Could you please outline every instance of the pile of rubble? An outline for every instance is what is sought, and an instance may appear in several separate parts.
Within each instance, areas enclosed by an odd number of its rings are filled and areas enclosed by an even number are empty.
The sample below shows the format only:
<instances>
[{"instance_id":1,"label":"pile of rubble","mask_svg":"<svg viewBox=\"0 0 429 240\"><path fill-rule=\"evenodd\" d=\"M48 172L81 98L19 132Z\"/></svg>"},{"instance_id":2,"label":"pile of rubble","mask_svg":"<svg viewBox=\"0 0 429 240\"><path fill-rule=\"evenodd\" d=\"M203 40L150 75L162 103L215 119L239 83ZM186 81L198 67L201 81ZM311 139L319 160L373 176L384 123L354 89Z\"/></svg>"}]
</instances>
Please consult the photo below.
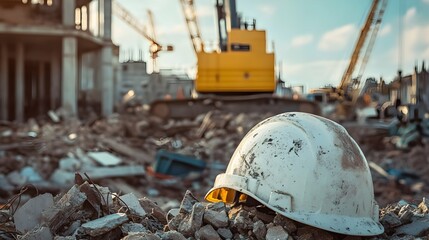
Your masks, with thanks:
<instances>
[{"instance_id":1,"label":"pile of rubble","mask_svg":"<svg viewBox=\"0 0 429 240\"><path fill-rule=\"evenodd\" d=\"M187 190L179 209L163 209L153 201L147 198L138 198L132 193L119 196L108 189L84 180L78 173L75 180L76 184L64 194L54 197L48 193L36 196L23 204L19 202L22 193L14 197L5 205L0 208L0 235L2 239L137 239L166 240L197 239L218 240L225 239L255 239L259 240L292 239L303 240L318 239L327 240L342 239L347 240L370 239L416 239L429 239L429 201L425 200L416 206L402 201L397 204L390 205L380 211L381 222L385 228L385 233L375 237L367 237L347 236L326 231L294 221L273 212L262 205L253 207L243 205L227 206L223 203L210 203L200 202Z\"/></svg>"},{"instance_id":2,"label":"pile of rubble","mask_svg":"<svg viewBox=\"0 0 429 240\"><path fill-rule=\"evenodd\" d=\"M114 115L106 120L90 114L83 120L72 119L63 111L49 112L49 118L31 119L23 125L7 122L0 122L0 204L5 202L27 184L32 184L41 192L60 193L73 185L75 172L86 173L97 183L107 186L117 192L130 192L139 193L139 197L148 196L162 204L178 205L181 197L176 194L190 189L200 199L211 187L217 174L223 171L238 144L247 132L256 124L272 115L255 113L235 114L214 111L201 115L194 119L176 119L163 120L150 115L144 110L140 109L128 114ZM426 157L429 153L429 148L422 146L416 146L409 151L397 150L385 139L389 137L383 133L378 133L368 136L369 132L365 130L363 135L354 135L369 161L377 164L386 174L382 175L373 172L376 197L381 206L403 199L409 201L421 198L429 193L429 165ZM161 149L202 160L206 163L204 171L187 175L185 178L172 176L168 178L159 178L148 171L156 161L157 152ZM402 171L403 175L398 175L398 170ZM412 179L413 174L418 177Z\"/></svg>"}]
</instances>

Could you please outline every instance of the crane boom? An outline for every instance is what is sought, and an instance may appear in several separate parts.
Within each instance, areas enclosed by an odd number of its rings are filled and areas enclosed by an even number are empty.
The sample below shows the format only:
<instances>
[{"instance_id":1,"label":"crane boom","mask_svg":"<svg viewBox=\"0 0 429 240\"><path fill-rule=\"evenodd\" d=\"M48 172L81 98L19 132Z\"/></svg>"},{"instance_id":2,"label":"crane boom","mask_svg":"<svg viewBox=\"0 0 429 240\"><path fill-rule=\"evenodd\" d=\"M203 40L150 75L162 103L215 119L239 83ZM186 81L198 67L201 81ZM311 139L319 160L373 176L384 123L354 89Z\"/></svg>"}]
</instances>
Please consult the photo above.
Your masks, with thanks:
<instances>
[{"instance_id":1,"label":"crane boom","mask_svg":"<svg viewBox=\"0 0 429 240\"><path fill-rule=\"evenodd\" d=\"M348 66L342 77L340 84L338 87L343 93L346 92L350 84L352 75L356 66L356 64L359 58L360 52L364 44L373 22L374 16L376 13L377 8L380 0L373 0L369 13L366 19L365 23L360 32L360 34L355 46Z\"/></svg>"},{"instance_id":2,"label":"crane boom","mask_svg":"<svg viewBox=\"0 0 429 240\"><path fill-rule=\"evenodd\" d=\"M144 37L150 42L159 45L154 39L147 34L145 27L141 24L140 23L137 18L136 18L126 9L116 1L113 1L113 13L125 22L137 32Z\"/></svg>"},{"instance_id":3,"label":"crane boom","mask_svg":"<svg viewBox=\"0 0 429 240\"><path fill-rule=\"evenodd\" d=\"M197 18L195 8L193 1L194 0L180 0L181 5L183 13L184 14L188 30L193 46L195 53L199 52L204 51L204 47L199 26L197 20Z\"/></svg>"},{"instance_id":4,"label":"crane boom","mask_svg":"<svg viewBox=\"0 0 429 240\"><path fill-rule=\"evenodd\" d=\"M382 0L381 6L378 12L377 13L374 27L372 32L366 49L362 61L358 74L358 82L362 76L368 62L370 56L377 36L382 20L387 4L387 0Z\"/></svg>"}]
</instances>

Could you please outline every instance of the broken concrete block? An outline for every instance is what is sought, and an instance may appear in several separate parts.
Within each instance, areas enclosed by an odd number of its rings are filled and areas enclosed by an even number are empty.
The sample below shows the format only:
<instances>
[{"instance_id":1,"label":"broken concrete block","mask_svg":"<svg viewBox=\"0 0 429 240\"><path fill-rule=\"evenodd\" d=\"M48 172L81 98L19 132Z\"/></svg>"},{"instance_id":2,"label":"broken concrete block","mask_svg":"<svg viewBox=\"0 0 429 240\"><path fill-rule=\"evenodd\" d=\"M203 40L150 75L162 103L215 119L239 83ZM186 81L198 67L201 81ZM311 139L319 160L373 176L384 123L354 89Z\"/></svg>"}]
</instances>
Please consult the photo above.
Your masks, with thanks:
<instances>
[{"instance_id":1,"label":"broken concrete block","mask_svg":"<svg viewBox=\"0 0 429 240\"><path fill-rule=\"evenodd\" d=\"M240 211L233 220L232 223L232 225L238 229L247 230L248 230L252 229L253 225L253 221L251 220L249 216L249 212L245 211Z\"/></svg>"},{"instance_id":2,"label":"broken concrete block","mask_svg":"<svg viewBox=\"0 0 429 240\"><path fill-rule=\"evenodd\" d=\"M119 197L122 201L119 201L120 205L121 205L128 208L131 214L135 215L141 218L143 218L146 216L146 212L140 204L140 203L137 197L132 193L127 193L129 194L123 195Z\"/></svg>"},{"instance_id":3,"label":"broken concrete block","mask_svg":"<svg viewBox=\"0 0 429 240\"><path fill-rule=\"evenodd\" d=\"M87 170L87 174L89 175L92 180L96 180L108 178L119 177L140 176L145 175L145 171L143 166L117 166L115 167L94 167Z\"/></svg>"},{"instance_id":4,"label":"broken concrete block","mask_svg":"<svg viewBox=\"0 0 429 240\"><path fill-rule=\"evenodd\" d=\"M156 235L152 233L133 233L126 236L121 239L122 240L162 240L161 238Z\"/></svg>"},{"instance_id":5,"label":"broken concrete block","mask_svg":"<svg viewBox=\"0 0 429 240\"><path fill-rule=\"evenodd\" d=\"M414 215L414 213L412 211L408 210L404 211L406 212L402 212L402 214L400 216L400 220L402 224L404 224L409 223Z\"/></svg>"},{"instance_id":6,"label":"broken concrete block","mask_svg":"<svg viewBox=\"0 0 429 240\"><path fill-rule=\"evenodd\" d=\"M429 215L424 216L426 217L414 217L412 222L408 224L404 225L401 226L396 229L396 234L400 235L401 234L411 235L417 237L422 237L429 233Z\"/></svg>"},{"instance_id":7,"label":"broken concrete block","mask_svg":"<svg viewBox=\"0 0 429 240\"><path fill-rule=\"evenodd\" d=\"M68 226L67 230L64 231L64 235L70 235L70 236L74 234L76 231L81 225L81 220L78 220L74 222Z\"/></svg>"},{"instance_id":8,"label":"broken concrete block","mask_svg":"<svg viewBox=\"0 0 429 240\"><path fill-rule=\"evenodd\" d=\"M128 218L126 214L122 213L114 213L116 214L111 214L88 222L84 224L82 224L81 228L83 232L91 236L97 236L110 231L128 221Z\"/></svg>"},{"instance_id":9,"label":"broken concrete block","mask_svg":"<svg viewBox=\"0 0 429 240\"><path fill-rule=\"evenodd\" d=\"M289 235L284 229L282 226L273 226L269 228L268 228L266 236L266 240L271 240L288 239Z\"/></svg>"},{"instance_id":10,"label":"broken concrete block","mask_svg":"<svg viewBox=\"0 0 429 240\"><path fill-rule=\"evenodd\" d=\"M386 214L380 219L380 223L386 228L392 228L401 225L401 221L397 215L392 212L390 212Z\"/></svg>"},{"instance_id":11,"label":"broken concrete block","mask_svg":"<svg viewBox=\"0 0 429 240\"><path fill-rule=\"evenodd\" d=\"M205 240L222 240L221 238L214 228L210 225L206 225L202 227L195 233L195 237L196 239Z\"/></svg>"},{"instance_id":12,"label":"broken concrete block","mask_svg":"<svg viewBox=\"0 0 429 240\"><path fill-rule=\"evenodd\" d=\"M27 178L23 176L18 172L16 171L11 171L7 176L8 181L12 184L19 187L25 185L26 181L27 183Z\"/></svg>"},{"instance_id":13,"label":"broken concrete block","mask_svg":"<svg viewBox=\"0 0 429 240\"><path fill-rule=\"evenodd\" d=\"M170 220L169 216L168 218L169 214L167 214L167 219L168 223L167 225L169 230L177 230L179 226L185 218L187 214L179 213L177 208L177 215L171 218ZM175 209L173 209L169 211L173 211Z\"/></svg>"},{"instance_id":14,"label":"broken concrete block","mask_svg":"<svg viewBox=\"0 0 429 240\"><path fill-rule=\"evenodd\" d=\"M76 237L72 236L56 236L55 235L54 240L76 240Z\"/></svg>"},{"instance_id":15,"label":"broken concrete block","mask_svg":"<svg viewBox=\"0 0 429 240\"><path fill-rule=\"evenodd\" d=\"M115 166L121 163L122 161L121 159L114 155L110 153L106 152L90 152L89 151L88 156L100 164L104 166Z\"/></svg>"},{"instance_id":16,"label":"broken concrete block","mask_svg":"<svg viewBox=\"0 0 429 240\"><path fill-rule=\"evenodd\" d=\"M144 232L149 232L142 224L138 223L131 222L129 223L125 223L120 227L122 232L127 235L131 233Z\"/></svg>"},{"instance_id":17,"label":"broken concrete block","mask_svg":"<svg viewBox=\"0 0 429 240\"><path fill-rule=\"evenodd\" d=\"M140 198L139 201L140 204L146 212L154 217L163 224L167 224L167 221L166 214L161 208L161 207L151 200L147 198Z\"/></svg>"},{"instance_id":18,"label":"broken concrete block","mask_svg":"<svg viewBox=\"0 0 429 240\"><path fill-rule=\"evenodd\" d=\"M217 212L226 211L225 203L221 202L216 202L218 203L208 203L206 207L206 209L212 210Z\"/></svg>"},{"instance_id":19,"label":"broken concrete block","mask_svg":"<svg viewBox=\"0 0 429 240\"><path fill-rule=\"evenodd\" d=\"M169 231L164 233L160 236L162 240L186 240L186 238L180 233L176 231Z\"/></svg>"},{"instance_id":20,"label":"broken concrete block","mask_svg":"<svg viewBox=\"0 0 429 240\"><path fill-rule=\"evenodd\" d=\"M187 216L183 220L179 225L178 229L176 229L186 237L188 237L193 236L196 231L197 230L202 226L203 220L203 216L205 207L202 203L196 202L198 203L195 203L192 209L192 212Z\"/></svg>"},{"instance_id":21,"label":"broken concrete block","mask_svg":"<svg viewBox=\"0 0 429 240\"><path fill-rule=\"evenodd\" d=\"M8 181L7 177L1 174L0 175L0 190L4 191L5 192L10 192L14 190L16 188Z\"/></svg>"},{"instance_id":22,"label":"broken concrete block","mask_svg":"<svg viewBox=\"0 0 429 240\"><path fill-rule=\"evenodd\" d=\"M81 163L78 159L72 158L64 158L59 161L59 168L65 171L69 171L73 172L80 169L81 165Z\"/></svg>"},{"instance_id":23,"label":"broken concrete block","mask_svg":"<svg viewBox=\"0 0 429 240\"><path fill-rule=\"evenodd\" d=\"M53 233L54 233L63 225L68 222L68 218L73 214L81 207L83 203L87 198L85 194L80 191L77 185L75 185L57 201L52 208L45 210L42 214L43 221L47 223Z\"/></svg>"},{"instance_id":24,"label":"broken concrete block","mask_svg":"<svg viewBox=\"0 0 429 240\"><path fill-rule=\"evenodd\" d=\"M274 225L282 226L286 231L290 234L294 233L297 229L297 227L293 220L290 219L283 216L277 213L273 220Z\"/></svg>"},{"instance_id":25,"label":"broken concrete block","mask_svg":"<svg viewBox=\"0 0 429 240\"><path fill-rule=\"evenodd\" d=\"M260 220L258 220L253 224L253 228L252 231L254 235L255 235L258 240L264 240L267 232L267 230L264 223Z\"/></svg>"},{"instance_id":26,"label":"broken concrete block","mask_svg":"<svg viewBox=\"0 0 429 240\"><path fill-rule=\"evenodd\" d=\"M27 180L27 181L32 183L34 182L38 182L43 181L43 179L37 171L32 167L27 166L27 167L22 168L20 174L28 179Z\"/></svg>"},{"instance_id":27,"label":"broken concrete block","mask_svg":"<svg viewBox=\"0 0 429 240\"><path fill-rule=\"evenodd\" d=\"M24 205L17 209L17 210L13 216L14 221L16 228L17 232L25 233L29 231L35 227L41 224L42 218L42 212L47 209L53 206L54 204L52 195L48 193L43 194L28 200Z\"/></svg>"},{"instance_id":28,"label":"broken concrete block","mask_svg":"<svg viewBox=\"0 0 429 240\"><path fill-rule=\"evenodd\" d=\"M217 230L218 234L224 239L232 239L233 235L233 234L230 229L226 228L221 228Z\"/></svg>"},{"instance_id":29,"label":"broken concrete block","mask_svg":"<svg viewBox=\"0 0 429 240\"><path fill-rule=\"evenodd\" d=\"M48 227L42 227L37 229L36 229L27 233L19 239L26 240L48 240L53 239L53 236Z\"/></svg>"},{"instance_id":30,"label":"broken concrete block","mask_svg":"<svg viewBox=\"0 0 429 240\"><path fill-rule=\"evenodd\" d=\"M309 239L332 240L334 240L334 238L332 234L331 233L321 229L306 225L298 229L297 232L298 239L304 238L302 239L307 239L307 234L311 235Z\"/></svg>"},{"instance_id":31,"label":"broken concrete block","mask_svg":"<svg viewBox=\"0 0 429 240\"><path fill-rule=\"evenodd\" d=\"M74 184L75 174L72 172L67 171L60 169L56 169L50 178L50 181L60 186L71 186Z\"/></svg>"},{"instance_id":32,"label":"broken concrete block","mask_svg":"<svg viewBox=\"0 0 429 240\"><path fill-rule=\"evenodd\" d=\"M195 203L199 202L198 201L192 194L189 190L187 190L183 199L182 200L180 207L180 212L183 213L187 214L191 213L192 210Z\"/></svg>"},{"instance_id":33,"label":"broken concrete block","mask_svg":"<svg viewBox=\"0 0 429 240\"><path fill-rule=\"evenodd\" d=\"M204 222L210 224L215 227L217 228L221 228L226 227L229 225L229 220L227 215L225 211L218 212L213 210L207 209L204 214Z\"/></svg>"}]
</instances>

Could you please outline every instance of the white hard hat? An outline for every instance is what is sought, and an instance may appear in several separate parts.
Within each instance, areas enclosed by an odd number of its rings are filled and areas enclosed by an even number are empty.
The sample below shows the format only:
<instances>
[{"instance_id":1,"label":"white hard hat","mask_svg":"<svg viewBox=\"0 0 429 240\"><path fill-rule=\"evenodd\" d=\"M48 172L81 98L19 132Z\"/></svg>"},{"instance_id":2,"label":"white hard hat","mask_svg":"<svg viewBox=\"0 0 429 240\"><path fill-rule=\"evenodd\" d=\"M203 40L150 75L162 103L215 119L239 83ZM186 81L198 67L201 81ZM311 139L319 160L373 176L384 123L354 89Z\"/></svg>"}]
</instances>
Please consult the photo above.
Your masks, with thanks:
<instances>
[{"instance_id":1,"label":"white hard hat","mask_svg":"<svg viewBox=\"0 0 429 240\"><path fill-rule=\"evenodd\" d=\"M281 114L267 119L261 122L248 132L235 151L228 165L226 172L217 176L213 187L205 197L207 201L232 203L236 201L244 201L249 196L278 213L296 221L333 232L351 235L368 236L381 234L384 230L379 221L379 208L374 199L373 186L371 175L366 159L358 146L342 126L330 120L312 114L295 112Z\"/></svg>"}]
</instances>

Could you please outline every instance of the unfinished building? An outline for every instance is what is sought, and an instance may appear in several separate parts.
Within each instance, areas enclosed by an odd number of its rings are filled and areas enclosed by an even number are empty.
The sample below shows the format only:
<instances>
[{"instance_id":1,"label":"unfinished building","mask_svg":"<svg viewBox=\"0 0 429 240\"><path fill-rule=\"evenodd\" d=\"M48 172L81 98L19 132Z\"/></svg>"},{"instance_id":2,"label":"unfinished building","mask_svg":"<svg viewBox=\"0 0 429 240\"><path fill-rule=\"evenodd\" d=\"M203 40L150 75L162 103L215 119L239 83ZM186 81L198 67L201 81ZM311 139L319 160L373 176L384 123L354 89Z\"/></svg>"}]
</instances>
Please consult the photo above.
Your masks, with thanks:
<instances>
[{"instance_id":1,"label":"unfinished building","mask_svg":"<svg viewBox=\"0 0 429 240\"><path fill-rule=\"evenodd\" d=\"M73 116L78 114L79 104L84 77L91 73L94 95L99 97L100 108L103 115L110 115L113 110L115 65L114 48L111 38L111 26L112 0L0 0L0 120L15 120L21 122L31 117L35 117L44 114L47 110L62 107L67 108Z\"/></svg>"}]
</instances>

